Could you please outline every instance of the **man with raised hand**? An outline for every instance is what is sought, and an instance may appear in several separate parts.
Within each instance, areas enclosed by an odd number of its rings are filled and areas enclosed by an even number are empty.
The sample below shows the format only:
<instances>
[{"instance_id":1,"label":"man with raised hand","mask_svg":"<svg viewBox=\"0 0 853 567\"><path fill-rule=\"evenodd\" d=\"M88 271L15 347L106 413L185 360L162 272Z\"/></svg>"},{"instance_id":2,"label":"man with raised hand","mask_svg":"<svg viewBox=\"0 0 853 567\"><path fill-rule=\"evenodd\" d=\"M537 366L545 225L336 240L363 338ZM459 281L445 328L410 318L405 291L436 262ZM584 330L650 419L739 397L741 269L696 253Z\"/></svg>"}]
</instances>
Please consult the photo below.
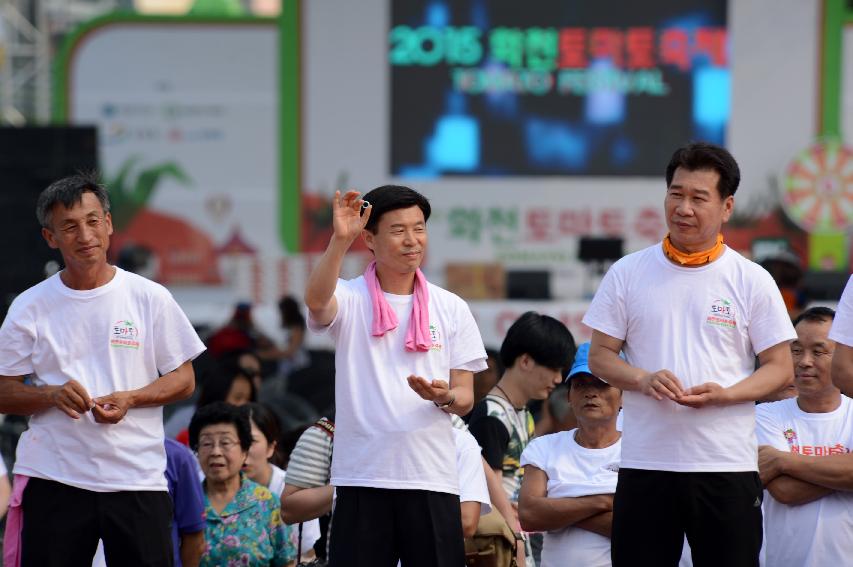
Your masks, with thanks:
<instances>
[{"instance_id":1,"label":"man with raised hand","mask_svg":"<svg viewBox=\"0 0 853 567\"><path fill-rule=\"evenodd\" d=\"M109 264L106 258L112 227L108 194L93 176L77 175L56 181L40 194L36 212L47 244L61 253L65 269L16 297L0 330L0 412L33 416L17 447L14 493L4 547L7 565L20 560L24 566L75 566L91 564L99 539L103 539L107 562L117 565L172 565L173 555L170 527L172 504L167 488L162 406L189 397L195 388L192 361L205 348L171 294L162 286Z\"/></svg>"},{"instance_id":2,"label":"man with raised hand","mask_svg":"<svg viewBox=\"0 0 853 567\"><path fill-rule=\"evenodd\" d=\"M621 465L615 497L612 542L613 565L678 565L686 533L695 565L757 566L762 537L761 486L757 471L754 401L780 389L792 376L789 342L796 337L778 289L768 272L724 245L720 227L731 217L740 176L738 165L727 150L710 144L692 143L675 151L667 167L664 212L669 232L663 242L622 258L606 274L583 321L593 329L589 366L594 374L623 391L624 430ZM754 355L762 365L755 371Z\"/></svg>"},{"instance_id":3,"label":"man with raised hand","mask_svg":"<svg viewBox=\"0 0 853 567\"><path fill-rule=\"evenodd\" d=\"M408 187L382 186L359 198L358 192L336 193L333 202L333 238L309 278L305 295L311 330L330 333L336 345L336 426L331 481L337 492L329 557L333 566L393 567L400 559L404 567L457 567L465 562L453 435L449 413L465 416L473 405L473 373L486 369L486 353L478 330L467 304L455 295L427 282L420 269L427 247L427 222L432 208L426 198ZM361 236L375 257L363 275L352 280L339 280L343 258L353 242Z\"/></svg>"}]
</instances>

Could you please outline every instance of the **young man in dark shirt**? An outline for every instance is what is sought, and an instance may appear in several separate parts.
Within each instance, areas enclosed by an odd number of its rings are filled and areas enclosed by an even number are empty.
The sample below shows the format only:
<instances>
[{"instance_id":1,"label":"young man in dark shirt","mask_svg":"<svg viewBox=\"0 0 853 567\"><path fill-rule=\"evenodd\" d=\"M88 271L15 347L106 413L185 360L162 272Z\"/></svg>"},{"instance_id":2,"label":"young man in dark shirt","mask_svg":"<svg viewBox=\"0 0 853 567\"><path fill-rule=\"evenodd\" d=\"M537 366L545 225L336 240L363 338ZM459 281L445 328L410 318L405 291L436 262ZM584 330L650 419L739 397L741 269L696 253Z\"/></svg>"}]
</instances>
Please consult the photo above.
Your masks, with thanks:
<instances>
[{"instance_id":1,"label":"young man in dark shirt","mask_svg":"<svg viewBox=\"0 0 853 567\"><path fill-rule=\"evenodd\" d=\"M557 319L530 311L522 315L509 329L500 350L500 360L506 369L500 380L483 400L476 405L471 416L469 427L482 448L485 459L501 476L507 495L512 502L516 502L521 482L520 456L533 434L533 420L526 406L529 401L546 399L552 390L563 381L564 370L571 362L575 353L575 342L569 330Z\"/></svg>"}]
</instances>

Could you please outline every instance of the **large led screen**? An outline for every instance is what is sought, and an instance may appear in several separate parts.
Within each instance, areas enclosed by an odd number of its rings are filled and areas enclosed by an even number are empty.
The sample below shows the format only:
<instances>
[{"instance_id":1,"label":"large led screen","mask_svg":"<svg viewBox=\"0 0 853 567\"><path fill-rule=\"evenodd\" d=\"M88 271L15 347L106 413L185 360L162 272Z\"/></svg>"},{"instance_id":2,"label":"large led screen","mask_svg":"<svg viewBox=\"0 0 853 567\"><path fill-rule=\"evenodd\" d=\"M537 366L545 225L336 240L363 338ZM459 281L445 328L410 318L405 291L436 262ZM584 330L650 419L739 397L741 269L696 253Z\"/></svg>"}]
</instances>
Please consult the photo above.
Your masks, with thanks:
<instances>
[{"instance_id":1,"label":"large led screen","mask_svg":"<svg viewBox=\"0 0 853 567\"><path fill-rule=\"evenodd\" d=\"M514 0L391 0L391 23L387 45L390 68L391 108L390 173L403 177L432 177L444 175L555 175L658 176L674 148L692 139L723 144L730 107L729 47L726 37L726 0L657 0L650 2L603 0L539 0L531 3Z\"/></svg>"}]
</instances>

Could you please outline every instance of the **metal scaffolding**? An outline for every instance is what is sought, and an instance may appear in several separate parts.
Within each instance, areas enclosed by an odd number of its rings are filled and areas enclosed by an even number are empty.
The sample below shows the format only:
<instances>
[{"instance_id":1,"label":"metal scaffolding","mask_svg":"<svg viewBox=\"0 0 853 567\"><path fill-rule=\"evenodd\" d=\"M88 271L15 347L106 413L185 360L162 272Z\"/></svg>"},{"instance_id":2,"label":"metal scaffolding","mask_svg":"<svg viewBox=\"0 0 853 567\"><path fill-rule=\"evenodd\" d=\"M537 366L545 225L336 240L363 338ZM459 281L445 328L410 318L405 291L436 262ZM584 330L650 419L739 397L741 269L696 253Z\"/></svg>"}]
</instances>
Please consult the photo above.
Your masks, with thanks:
<instances>
[{"instance_id":1,"label":"metal scaffolding","mask_svg":"<svg viewBox=\"0 0 853 567\"><path fill-rule=\"evenodd\" d=\"M119 0L0 0L0 125L22 126L26 124L45 124L50 121L51 109L51 67L52 55L64 36L80 23L124 6L130 2Z\"/></svg>"}]
</instances>

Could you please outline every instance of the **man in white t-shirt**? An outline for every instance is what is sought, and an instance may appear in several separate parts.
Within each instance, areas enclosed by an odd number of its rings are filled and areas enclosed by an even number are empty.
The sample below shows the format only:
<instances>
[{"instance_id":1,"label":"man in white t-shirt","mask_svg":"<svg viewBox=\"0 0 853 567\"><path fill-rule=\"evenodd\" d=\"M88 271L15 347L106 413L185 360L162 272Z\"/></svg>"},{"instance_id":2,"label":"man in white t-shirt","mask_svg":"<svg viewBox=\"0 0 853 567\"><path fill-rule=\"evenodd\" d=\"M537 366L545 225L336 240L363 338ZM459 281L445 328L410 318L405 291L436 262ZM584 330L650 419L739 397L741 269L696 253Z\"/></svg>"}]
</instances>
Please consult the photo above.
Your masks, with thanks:
<instances>
[{"instance_id":1,"label":"man in white t-shirt","mask_svg":"<svg viewBox=\"0 0 853 567\"><path fill-rule=\"evenodd\" d=\"M798 337L791 345L798 397L777 402L759 405L756 411L760 474L770 496L764 501L766 565L774 567L819 567L849 563L853 546L853 484L849 472L853 467L850 451L853 446L853 403L833 384L830 372L835 344L828 336L834 314L833 309L816 307L803 312L794 322Z\"/></svg>"},{"instance_id":2,"label":"man in white t-shirt","mask_svg":"<svg viewBox=\"0 0 853 567\"><path fill-rule=\"evenodd\" d=\"M836 349L833 357L832 376L833 381L843 394L849 397L853 397L853 275L848 280L839 303L829 336L830 339L836 342Z\"/></svg>"},{"instance_id":3,"label":"man in white t-shirt","mask_svg":"<svg viewBox=\"0 0 853 567\"><path fill-rule=\"evenodd\" d=\"M336 193L333 202L333 237L309 278L305 295L311 330L330 333L336 345L336 428L331 480L337 491L330 550L331 565L391 567L401 560L404 567L456 567L465 561L452 430L449 414L466 415L473 405L473 373L486 369L486 354L479 332L467 304L455 295L427 282L419 269L427 249L427 222L431 209L425 197L407 187L383 186L360 198L358 192ZM375 255L364 275L352 280L339 280L343 257L358 236Z\"/></svg>"},{"instance_id":4,"label":"man in white t-shirt","mask_svg":"<svg viewBox=\"0 0 853 567\"><path fill-rule=\"evenodd\" d=\"M731 216L740 175L735 159L723 148L698 142L676 150L667 168L664 210L669 233L663 242L620 259L606 274L583 321L593 329L589 366L596 375L623 390L624 435L622 441L622 460L614 505L612 549L613 565L677 565L686 533L695 565L757 565L762 536L761 487L757 472L754 402L788 383L793 371L788 343L796 337L778 289L767 271L722 244L721 227ZM757 353L761 366L756 371L754 358ZM618 358L622 350L627 360Z\"/></svg>"},{"instance_id":5,"label":"man in white t-shirt","mask_svg":"<svg viewBox=\"0 0 853 567\"><path fill-rule=\"evenodd\" d=\"M23 530L7 530L4 548L7 560L12 549L26 566L91 564L99 538L104 540L107 560L114 565L172 565L171 525L172 505L167 490L162 405L189 397L195 388L192 362L205 348L169 292L164 287L108 264L107 253L112 227L108 195L94 177L78 175L58 180L41 193L36 213L48 245L61 253L65 269L16 297L0 330L0 412L33 416L17 447L14 495L9 524L19 525L23 513Z\"/></svg>"},{"instance_id":6,"label":"man in white t-shirt","mask_svg":"<svg viewBox=\"0 0 853 567\"><path fill-rule=\"evenodd\" d=\"M546 531L542 553L541 567L610 567L610 559L613 494L616 488L621 448L621 433L617 430L616 423L622 400L621 392L592 375L587 364L588 342L580 346L569 376L569 402L578 423L577 429L546 435L532 440L521 456L524 474L519 503L519 518L525 531Z\"/></svg>"}]
</instances>

